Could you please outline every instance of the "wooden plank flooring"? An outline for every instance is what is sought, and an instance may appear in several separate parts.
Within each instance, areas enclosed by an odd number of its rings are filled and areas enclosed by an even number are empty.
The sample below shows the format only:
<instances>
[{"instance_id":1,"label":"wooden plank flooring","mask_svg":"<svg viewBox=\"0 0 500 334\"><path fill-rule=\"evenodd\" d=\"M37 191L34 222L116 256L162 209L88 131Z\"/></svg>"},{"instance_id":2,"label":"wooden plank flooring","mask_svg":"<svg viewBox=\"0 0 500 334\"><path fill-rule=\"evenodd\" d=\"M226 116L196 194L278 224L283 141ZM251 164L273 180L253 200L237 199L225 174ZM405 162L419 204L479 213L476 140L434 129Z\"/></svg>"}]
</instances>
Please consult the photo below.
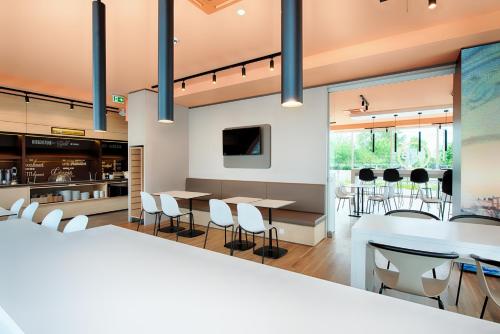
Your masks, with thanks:
<instances>
[{"instance_id":1,"label":"wooden plank flooring","mask_svg":"<svg viewBox=\"0 0 500 334\"><path fill-rule=\"evenodd\" d=\"M337 222L337 228L334 238L324 240L314 247L286 242L280 242L280 246L288 250L287 255L279 259L265 259L265 264L342 284L349 285L350 279L350 234L352 223L346 218L345 221ZM464 273L459 306L455 307L455 300L459 275L459 271L454 268L448 290L443 296L443 301L447 310L464 314L475 317L479 316L484 298L480 292L475 275L470 273ZM128 223L126 210L102 215L97 215L90 217L89 227L94 227L112 223L111 224L136 230L137 224ZM207 249L229 255L229 250L223 247L224 241L224 234L222 230L211 228L208 236ZM385 294L400 298L407 299L434 307L438 304L432 300L410 296L391 291ZM500 309L496 309L493 305L489 305L485 314L485 320L500 322ZM196 247L203 247L204 235L191 239L179 237L179 241ZM261 258L249 251L235 252L235 256L242 259L260 262ZM175 234L160 233L160 237L168 239L175 240ZM152 227L141 227L140 231L144 233L152 233ZM500 279L491 279L495 281L493 286L495 290L500 289ZM262 238L256 238L257 246L262 246ZM199 226L197 228L205 231L205 227Z\"/></svg>"}]
</instances>

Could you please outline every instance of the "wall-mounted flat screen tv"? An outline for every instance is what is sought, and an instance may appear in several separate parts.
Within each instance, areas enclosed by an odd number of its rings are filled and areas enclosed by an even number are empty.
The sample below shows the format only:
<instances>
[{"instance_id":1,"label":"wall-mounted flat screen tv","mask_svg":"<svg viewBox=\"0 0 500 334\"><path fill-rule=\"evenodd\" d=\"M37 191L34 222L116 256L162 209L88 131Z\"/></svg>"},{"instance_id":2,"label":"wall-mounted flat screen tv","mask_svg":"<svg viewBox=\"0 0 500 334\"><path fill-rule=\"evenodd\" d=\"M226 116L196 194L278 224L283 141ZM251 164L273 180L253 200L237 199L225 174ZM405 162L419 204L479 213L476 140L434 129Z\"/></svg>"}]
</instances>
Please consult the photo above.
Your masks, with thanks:
<instances>
[{"instance_id":1,"label":"wall-mounted flat screen tv","mask_svg":"<svg viewBox=\"0 0 500 334\"><path fill-rule=\"evenodd\" d=\"M260 127L249 127L247 128L227 129L223 130L223 155L227 156L246 155L258 155L262 154L261 135L261 131Z\"/></svg>"}]
</instances>

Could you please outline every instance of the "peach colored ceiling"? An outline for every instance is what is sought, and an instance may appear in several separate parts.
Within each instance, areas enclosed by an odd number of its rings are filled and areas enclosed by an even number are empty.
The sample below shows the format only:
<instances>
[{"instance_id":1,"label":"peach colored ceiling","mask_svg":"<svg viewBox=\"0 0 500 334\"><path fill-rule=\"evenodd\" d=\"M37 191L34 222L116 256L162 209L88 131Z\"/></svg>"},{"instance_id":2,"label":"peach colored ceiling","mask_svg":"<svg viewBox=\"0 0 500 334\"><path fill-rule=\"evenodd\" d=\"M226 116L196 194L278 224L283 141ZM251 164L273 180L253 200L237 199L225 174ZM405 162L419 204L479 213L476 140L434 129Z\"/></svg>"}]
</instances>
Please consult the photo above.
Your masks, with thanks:
<instances>
[{"instance_id":1,"label":"peach colored ceiling","mask_svg":"<svg viewBox=\"0 0 500 334\"><path fill-rule=\"evenodd\" d=\"M408 2L403 0L392 0L381 5L378 0L306 0L304 4L304 80L306 87L453 61L460 48L497 39L500 33L500 0L439 0L437 10L427 10L426 0L413 0ZM17 0L0 2L0 84L91 100L91 0ZM280 0L243 0L210 15L206 14L187 0L175 0L175 35L181 40L175 49L175 76L180 77L217 67L279 51L280 47ZM157 0L103 0L107 7L107 74L108 94L115 93L126 95L130 91L148 87L156 83L157 53ZM176 90L176 103L189 106L194 106L280 91L279 71L269 72L264 63L248 69L245 81L237 72L221 74L215 87L205 80L189 82L187 91ZM238 16L235 11L240 8L246 9L246 16Z\"/></svg>"},{"instance_id":2,"label":"peach colored ceiling","mask_svg":"<svg viewBox=\"0 0 500 334\"><path fill-rule=\"evenodd\" d=\"M367 122L366 120L360 120L352 119L346 110L361 107L359 95L363 95L369 102L369 109L366 115L376 115L382 113L396 113L401 116L405 115L413 115L417 113L411 111L417 110L450 107L453 102L452 92L453 90L453 75L446 75L437 77L408 81L397 83L373 86L365 88L356 89L334 92L329 95L330 104L330 121L335 121L337 126L357 124L363 124ZM388 121L387 119L379 120L375 119L375 123ZM441 115L434 115L430 117L443 116Z\"/></svg>"}]
</instances>

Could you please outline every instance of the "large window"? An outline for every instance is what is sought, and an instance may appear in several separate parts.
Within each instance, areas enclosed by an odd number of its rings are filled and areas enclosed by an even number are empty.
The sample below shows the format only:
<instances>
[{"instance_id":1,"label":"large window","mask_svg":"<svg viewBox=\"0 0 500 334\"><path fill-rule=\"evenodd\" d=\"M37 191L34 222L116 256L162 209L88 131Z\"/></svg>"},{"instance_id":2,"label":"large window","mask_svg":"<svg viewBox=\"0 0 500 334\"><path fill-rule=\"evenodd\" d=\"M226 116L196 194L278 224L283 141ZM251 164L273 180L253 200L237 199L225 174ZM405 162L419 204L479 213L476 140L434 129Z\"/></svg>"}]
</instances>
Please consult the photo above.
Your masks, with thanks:
<instances>
[{"instance_id":1,"label":"large window","mask_svg":"<svg viewBox=\"0 0 500 334\"><path fill-rule=\"evenodd\" d=\"M330 139L330 168L334 170L349 170L353 168L373 167L382 169L392 167L411 169L419 167L433 169L452 167L452 145L453 129L450 125L440 128L436 126L397 128L397 151L394 150L394 129L375 129L373 133L369 130L346 132L331 132ZM444 129L447 129L447 150L444 149ZM375 151L373 153L373 135L374 133ZM421 132L419 152L419 131Z\"/></svg>"}]
</instances>

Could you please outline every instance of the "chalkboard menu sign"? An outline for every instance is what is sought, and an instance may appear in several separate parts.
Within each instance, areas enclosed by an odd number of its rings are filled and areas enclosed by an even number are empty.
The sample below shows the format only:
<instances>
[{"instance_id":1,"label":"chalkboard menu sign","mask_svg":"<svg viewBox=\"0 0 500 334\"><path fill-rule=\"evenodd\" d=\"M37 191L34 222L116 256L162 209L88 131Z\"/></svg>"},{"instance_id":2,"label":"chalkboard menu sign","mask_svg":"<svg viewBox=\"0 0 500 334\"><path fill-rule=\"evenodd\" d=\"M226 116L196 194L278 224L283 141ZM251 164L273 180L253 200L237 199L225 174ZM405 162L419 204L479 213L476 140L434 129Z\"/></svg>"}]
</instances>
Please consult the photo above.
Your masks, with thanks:
<instances>
[{"instance_id":1,"label":"chalkboard menu sign","mask_svg":"<svg viewBox=\"0 0 500 334\"><path fill-rule=\"evenodd\" d=\"M102 141L101 146L103 156L104 155L109 155L122 156L126 157L128 153L128 144L126 143L120 142Z\"/></svg>"},{"instance_id":2,"label":"chalkboard menu sign","mask_svg":"<svg viewBox=\"0 0 500 334\"><path fill-rule=\"evenodd\" d=\"M43 150L47 151L52 150L61 150L84 151L90 151L94 149L96 145L94 141L86 140L81 140L66 138L37 137L26 136L26 147L29 151L29 149Z\"/></svg>"},{"instance_id":3,"label":"chalkboard menu sign","mask_svg":"<svg viewBox=\"0 0 500 334\"><path fill-rule=\"evenodd\" d=\"M27 179L33 182L48 182L50 176L61 172L70 175L71 180L88 180L90 176L89 174L93 162L89 160L79 159L51 158L50 159L46 158L41 159L33 158L27 158L25 165L25 171Z\"/></svg>"}]
</instances>

